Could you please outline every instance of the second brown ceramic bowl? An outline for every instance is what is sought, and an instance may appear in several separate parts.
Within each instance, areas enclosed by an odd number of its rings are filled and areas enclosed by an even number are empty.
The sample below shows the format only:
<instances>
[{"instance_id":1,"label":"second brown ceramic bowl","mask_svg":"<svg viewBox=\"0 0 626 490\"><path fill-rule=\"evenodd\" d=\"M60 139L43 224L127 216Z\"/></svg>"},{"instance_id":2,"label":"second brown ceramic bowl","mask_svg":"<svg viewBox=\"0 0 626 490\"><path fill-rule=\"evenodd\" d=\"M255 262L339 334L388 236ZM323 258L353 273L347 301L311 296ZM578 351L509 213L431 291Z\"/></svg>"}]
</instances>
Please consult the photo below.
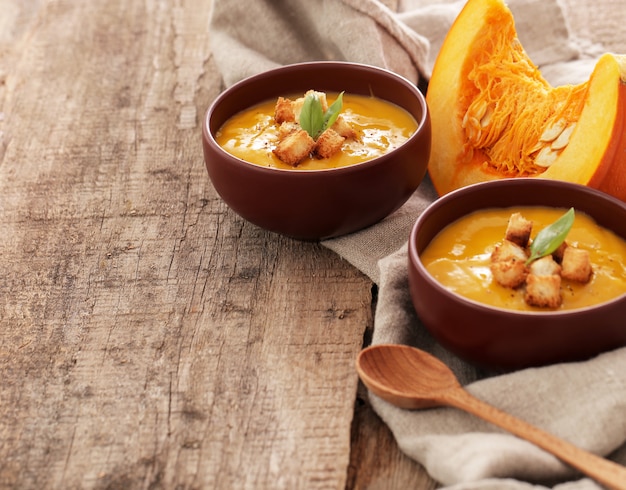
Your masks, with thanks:
<instances>
[{"instance_id":1,"label":"second brown ceramic bowl","mask_svg":"<svg viewBox=\"0 0 626 490\"><path fill-rule=\"evenodd\" d=\"M431 204L415 223L409 239L409 280L411 297L417 314L426 327L441 344L460 357L472 363L490 368L511 369L586 359L604 351L626 345L626 292L615 299L596 306L567 311L525 312L495 308L465 298L445 288L429 274L420 259L420 255L436 234L449 224L467 214L486 208L505 208L513 206L542 206L568 208L572 206L594 218L598 224L626 239L626 204L601 192L580 185L551 180L529 178L501 180L472 185L450 193Z\"/></svg>"},{"instance_id":2,"label":"second brown ceramic bowl","mask_svg":"<svg viewBox=\"0 0 626 490\"><path fill-rule=\"evenodd\" d=\"M300 239L315 240L339 236L359 230L379 221L400 207L416 189L425 175L430 152L430 121L425 99L413 83L389 71L367 65L344 62L309 62L281 67L246 79L230 87L219 96L207 111L203 126L203 147L205 161L209 176L217 192L230 208L247 220L265 229ZM214 137L219 128L233 115L260 102L295 93L303 93L311 89L322 91L333 91L375 96L396 104L411 113L418 123L418 129L404 144L385 155L357 165L325 170L288 170L263 167L248 163L229 154L217 144Z\"/></svg>"}]
</instances>

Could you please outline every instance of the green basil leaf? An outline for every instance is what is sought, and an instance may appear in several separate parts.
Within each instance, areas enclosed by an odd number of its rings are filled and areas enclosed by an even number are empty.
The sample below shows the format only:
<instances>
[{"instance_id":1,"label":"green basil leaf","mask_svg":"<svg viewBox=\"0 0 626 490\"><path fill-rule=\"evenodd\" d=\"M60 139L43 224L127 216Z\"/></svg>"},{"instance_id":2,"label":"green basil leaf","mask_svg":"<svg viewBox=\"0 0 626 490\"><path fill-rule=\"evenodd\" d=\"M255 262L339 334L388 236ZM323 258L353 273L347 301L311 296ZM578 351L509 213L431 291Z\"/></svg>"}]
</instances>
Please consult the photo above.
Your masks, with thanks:
<instances>
[{"instance_id":1,"label":"green basil leaf","mask_svg":"<svg viewBox=\"0 0 626 490\"><path fill-rule=\"evenodd\" d=\"M342 91L337 98L324 114L324 123L323 130L327 129L333 125L337 119L342 109L343 101L343 96L344 92Z\"/></svg>"},{"instance_id":2,"label":"green basil leaf","mask_svg":"<svg viewBox=\"0 0 626 490\"><path fill-rule=\"evenodd\" d=\"M527 264L537 259L548 255L554 252L564 241L574 222L575 214L574 208L570 208L569 210L553 223L540 231L533 241L530 247L530 256L526 263Z\"/></svg>"},{"instance_id":3,"label":"green basil leaf","mask_svg":"<svg viewBox=\"0 0 626 490\"><path fill-rule=\"evenodd\" d=\"M308 94L305 99L301 110L299 122L301 127L313 138L316 139L323 129L324 123L324 113L322 107L321 102L316 94Z\"/></svg>"}]
</instances>

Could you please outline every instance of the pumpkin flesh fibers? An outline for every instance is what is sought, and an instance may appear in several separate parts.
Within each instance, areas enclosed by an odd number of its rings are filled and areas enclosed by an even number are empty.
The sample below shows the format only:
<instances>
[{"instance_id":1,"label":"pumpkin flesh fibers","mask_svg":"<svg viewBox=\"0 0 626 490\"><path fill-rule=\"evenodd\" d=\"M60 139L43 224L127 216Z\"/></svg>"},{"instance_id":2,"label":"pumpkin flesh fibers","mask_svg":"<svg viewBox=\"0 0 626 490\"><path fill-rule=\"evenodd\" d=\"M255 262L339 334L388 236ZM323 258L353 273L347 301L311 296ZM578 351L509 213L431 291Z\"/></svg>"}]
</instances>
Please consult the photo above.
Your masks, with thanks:
<instances>
[{"instance_id":1,"label":"pumpkin flesh fibers","mask_svg":"<svg viewBox=\"0 0 626 490\"><path fill-rule=\"evenodd\" d=\"M429 172L434 185L440 195L463 186L487 180L511 177L538 177L569 181L592 186L626 200L626 139L623 134L626 127L626 57L607 54L600 58L588 81L578 85L550 86L530 59L517 38L512 13L501 0L469 0L451 28L438 56L428 88L427 99L431 113L433 136Z\"/></svg>"}]
</instances>

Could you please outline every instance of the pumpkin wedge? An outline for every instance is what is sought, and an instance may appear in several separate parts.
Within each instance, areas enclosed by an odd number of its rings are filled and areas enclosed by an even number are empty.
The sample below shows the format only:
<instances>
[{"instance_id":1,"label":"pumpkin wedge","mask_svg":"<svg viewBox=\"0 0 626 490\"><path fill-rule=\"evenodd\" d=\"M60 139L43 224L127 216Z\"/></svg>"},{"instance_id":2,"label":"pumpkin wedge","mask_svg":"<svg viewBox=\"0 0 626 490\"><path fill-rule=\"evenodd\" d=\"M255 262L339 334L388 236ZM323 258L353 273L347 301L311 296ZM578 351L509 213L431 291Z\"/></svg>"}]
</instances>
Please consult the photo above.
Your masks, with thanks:
<instances>
[{"instance_id":1,"label":"pumpkin wedge","mask_svg":"<svg viewBox=\"0 0 626 490\"><path fill-rule=\"evenodd\" d=\"M578 85L550 86L530 59L517 38L513 15L502 0L469 0L453 24L438 55L427 92L432 126L432 144L429 173L437 192L441 195L466 185L492 179L518 177L535 177L569 181L594 187L626 201L626 56L606 54L599 59L588 81Z\"/></svg>"}]
</instances>

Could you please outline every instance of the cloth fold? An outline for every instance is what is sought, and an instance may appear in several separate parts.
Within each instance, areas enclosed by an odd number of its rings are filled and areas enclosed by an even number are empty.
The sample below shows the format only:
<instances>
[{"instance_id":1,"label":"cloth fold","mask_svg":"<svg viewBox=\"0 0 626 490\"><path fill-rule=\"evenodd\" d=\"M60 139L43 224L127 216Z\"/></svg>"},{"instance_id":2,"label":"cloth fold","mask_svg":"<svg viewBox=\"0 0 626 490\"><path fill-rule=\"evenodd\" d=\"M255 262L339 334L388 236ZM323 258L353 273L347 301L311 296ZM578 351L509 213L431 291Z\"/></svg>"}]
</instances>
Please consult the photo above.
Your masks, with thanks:
<instances>
[{"instance_id":1,"label":"cloth fold","mask_svg":"<svg viewBox=\"0 0 626 490\"><path fill-rule=\"evenodd\" d=\"M321 242L370 277L379 287L372 343L399 343L417 346L438 356L452 369L469 392L487 402L593 452L626 464L626 348L606 353L585 362L561 364L503 374L478 369L447 351L432 338L415 313L408 292L406 239L418 215L438 197L427 178L403 207L376 225L357 233ZM227 86L243 78L280 65L313 60L345 60L376 65L395 71L417 84L428 79L438 51L449 28L465 2L445 0L316 0L257 0L253 2L214 0L210 26L213 54ZM601 487L537 447L459 410L444 408L416 411L401 410L370 394L372 405L393 433L401 450L420 463L448 490L520 490L554 488L560 490L595 490ZM602 48L571 33L561 0L509 0L520 40L547 80L556 85L581 82L587 79Z\"/></svg>"},{"instance_id":2,"label":"cloth fold","mask_svg":"<svg viewBox=\"0 0 626 490\"><path fill-rule=\"evenodd\" d=\"M211 26L212 51L227 86L245 77L286 64L316 60L345 60L374 65L389 69L413 81L418 81L420 71L425 67L429 46L428 40L398 20L390 9L379 1L347 0L294 1L284 0L256 0L252 2L236 2L215 0L212 13Z\"/></svg>"}]
</instances>

